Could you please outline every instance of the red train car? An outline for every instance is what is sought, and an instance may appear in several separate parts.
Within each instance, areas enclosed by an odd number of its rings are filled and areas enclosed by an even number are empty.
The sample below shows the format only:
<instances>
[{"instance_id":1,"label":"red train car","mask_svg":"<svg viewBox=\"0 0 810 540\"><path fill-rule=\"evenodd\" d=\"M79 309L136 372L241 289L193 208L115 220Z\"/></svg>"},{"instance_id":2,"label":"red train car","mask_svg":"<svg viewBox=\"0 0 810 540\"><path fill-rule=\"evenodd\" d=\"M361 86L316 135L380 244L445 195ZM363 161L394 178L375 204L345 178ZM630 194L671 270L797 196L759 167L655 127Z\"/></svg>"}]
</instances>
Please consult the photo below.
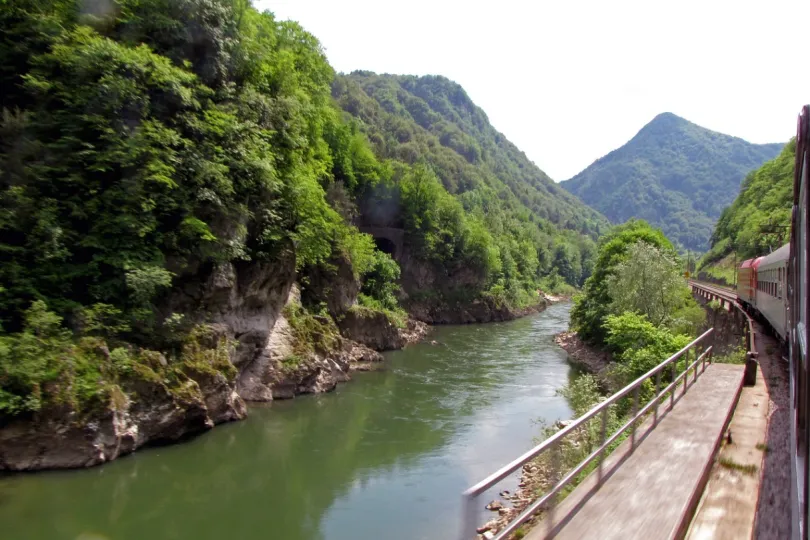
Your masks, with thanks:
<instances>
[{"instance_id":1,"label":"red train car","mask_svg":"<svg viewBox=\"0 0 810 540\"><path fill-rule=\"evenodd\" d=\"M754 259L750 259L743 261L738 270L737 282L738 296L741 301L749 306L756 306L757 276L757 268L763 257Z\"/></svg>"}]
</instances>

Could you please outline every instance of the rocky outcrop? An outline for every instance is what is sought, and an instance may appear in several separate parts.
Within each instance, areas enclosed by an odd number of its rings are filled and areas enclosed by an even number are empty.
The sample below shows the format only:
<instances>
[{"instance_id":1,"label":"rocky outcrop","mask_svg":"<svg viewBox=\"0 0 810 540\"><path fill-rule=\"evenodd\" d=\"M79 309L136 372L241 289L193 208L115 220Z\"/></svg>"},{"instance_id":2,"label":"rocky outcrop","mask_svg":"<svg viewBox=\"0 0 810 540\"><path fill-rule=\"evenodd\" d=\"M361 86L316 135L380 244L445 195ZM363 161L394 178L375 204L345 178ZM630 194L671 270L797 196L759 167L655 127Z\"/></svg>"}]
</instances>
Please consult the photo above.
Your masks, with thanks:
<instances>
[{"instance_id":1,"label":"rocky outcrop","mask_svg":"<svg viewBox=\"0 0 810 540\"><path fill-rule=\"evenodd\" d=\"M249 262L223 263L198 269L194 274L181 274L171 294L161 306L161 312L166 316L175 313L181 313L192 322L218 323L226 336L237 341L238 345L232 362L239 369L248 364L262 352L288 297L295 279L295 256L290 250L281 252L273 262Z\"/></svg>"},{"instance_id":2,"label":"rocky outcrop","mask_svg":"<svg viewBox=\"0 0 810 540\"><path fill-rule=\"evenodd\" d=\"M209 429L218 423L246 417L245 403L235 392L234 385L220 373L210 374L205 373L195 379L190 378L178 387L169 389L164 382L140 379L129 384L129 397L118 390L113 392L107 405L82 416L68 409L53 409L39 412L33 417L15 419L0 429L0 470L33 470L55 468L79 468L101 464L131 452L148 443L175 441L185 436Z\"/></svg>"},{"instance_id":3,"label":"rocky outcrop","mask_svg":"<svg viewBox=\"0 0 810 540\"><path fill-rule=\"evenodd\" d=\"M367 346L375 350L382 351L402 348L405 344L405 339L397 325L384 313L359 306L353 306L338 322L341 334L347 338Z\"/></svg>"},{"instance_id":4,"label":"rocky outcrop","mask_svg":"<svg viewBox=\"0 0 810 540\"><path fill-rule=\"evenodd\" d=\"M329 313L334 317L338 317L347 311L356 303L361 284L355 273L350 261L344 256L334 256L324 265L320 265L310 270L306 276L307 285L302 295L302 300L305 305L312 305L325 304Z\"/></svg>"},{"instance_id":5,"label":"rocky outcrop","mask_svg":"<svg viewBox=\"0 0 810 540\"><path fill-rule=\"evenodd\" d=\"M402 271L402 290L401 301L412 318L430 324L463 324L507 321L542 311L551 303L542 295L538 296L536 303L524 308L513 308L492 298L480 295L485 285L486 276L467 265L460 265L454 268L435 265L414 255L406 244L399 261Z\"/></svg>"},{"instance_id":6,"label":"rocky outcrop","mask_svg":"<svg viewBox=\"0 0 810 540\"><path fill-rule=\"evenodd\" d=\"M299 342L302 338L295 330L285 315L281 312L262 352L243 370L238 379L237 388L240 395L248 401L271 401L277 399L289 399L299 394L318 393L333 390L338 383L350 380L350 372L358 369L367 370L373 365L382 361L382 355L362 344L339 336L335 327L330 325L331 321L314 319L321 324L326 332L333 332L331 348L325 347L310 349ZM286 306L300 306L301 302L297 286L292 286Z\"/></svg>"},{"instance_id":7,"label":"rocky outcrop","mask_svg":"<svg viewBox=\"0 0 810 540\"><path fill-rule=\"evenodd\" d=\"M416 300L408 302L408 306L411 316L418 320L431 324L466 324L508 321L543 311L549 304L545 299L539 298L536 304L523 308L516 309L487 298L477 298L471 301L456 300L440 298L434 298L429 300Z\"/></svg>"},{"instance_id":8,"label":"rocky outcrop","mask_svg":"<svg viewBox=\"0 0 810 540\"><path fill-rule=\"evenodd\" d=\"M408 319L404 327L397 325L386 313L358 306L354 306L339 319L338 325L343 336L377 351L395 350L419 341L427 335L429 328L425 323L412 319Z\"/></svg>"},{"instance_id":9,"label":"rocky outcrop","mask_svg":"<svg viewBox=\"0 0 810 540\"><path fill-rule=\"evenodd\" d=\"M405 328L398 328L385 317L362 320L348 316L347 337L341 336L332 318L306 313L307 321L329 331L329 340L315 339L302 348L302 337L283 313L286 304L302 305L295 282L295 260L291 250L280 253L273 263L242 262L171 269L178 277L170 295L160 304L159 312L165 317L183 313L183 324L208 326L214 342L222 338L237 343L230 358L232 364L210 369L189 364L177 369L156 352L154 370L145 366L142 375L130 377L112 390L107 403L81 415L67 408L44 410L34 416L0 419L0 470L28 470L85 467L104 463L151 443L170 442L211 428L216 424L246 417L245 401L266 401L291 398L298 394L332 391L339 382L348 381L352 371L376 369L381 363L380 350L399 348L422 338L427 332L427 325L410 320ZM331 313L346 314L356 299L359 285L348 263L335 260L334 274L318 276L308 293L320 297ZM180 378L172 382L157 374L169 369Z\"/></svg>"}]
</instances>

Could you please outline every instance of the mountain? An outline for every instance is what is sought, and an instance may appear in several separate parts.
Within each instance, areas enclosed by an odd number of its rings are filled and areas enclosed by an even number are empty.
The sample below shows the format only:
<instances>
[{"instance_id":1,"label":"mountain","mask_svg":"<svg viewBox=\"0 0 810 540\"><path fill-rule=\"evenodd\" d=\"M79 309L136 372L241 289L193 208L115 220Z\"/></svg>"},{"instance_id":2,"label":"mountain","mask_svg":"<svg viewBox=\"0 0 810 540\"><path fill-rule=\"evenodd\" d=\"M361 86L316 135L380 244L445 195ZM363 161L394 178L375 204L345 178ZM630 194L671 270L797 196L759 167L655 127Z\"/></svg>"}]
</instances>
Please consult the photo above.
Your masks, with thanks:
<instances>
[{"instance_id":1,"label":"mountain","mask_svg":"<svg viewBox=\"0 0 810 540\"><path fill-rule=\"evenodd\" d=\"M537 290L581 284L593 268L595 241L609 222L553 183L489 123L460 87L440 77L337 77L317 39L299 25L233 0L118 0L113 10L104 2L89 2L77 11L75 2L10 0L0 10L0 96L0 470L88 466L113 459L153 440L170 441L246 414L245 400L263 401L328 390L347 378L350 363L381 360L376 350L398 348L424 330L423 322L481 322L514 318L546 303Z\"/></svg>"},{"instance_id":2,"label":"mountain","mask_svg":"<svg viewBox=\"0 0 810 540\"><path fill-rule=\"evenodd\" d=\"M442 76L406 76L357 71L347 75L338 76L333 86L333 94L342 108L358 120L361 128L368 136L378 156L413 163L424 161L429 163L449 192L458 196L468 209L481 205L477 200L494 196L506 210L537 222L597 237L608 225L605 218L559 187L520 150L490 124L484 111L475 105L460 85Z\"/></svg>"},{"instance_id":3,"label":"mountain","mask_svg":"<svg viewBox=\"0 0 810 540\"><path fill-rule=\"evenodd\" d=\"M657 116L626 144L603 157L575 176L560 185L606 216L616 224L631 218L642 218L659 227L682 248L700 251L708 250L713 226L724 208L733 201L746 174L779 154L784 144L752 144L738 138L708 130L670 113L664 113Z\"/></svg>"}]
</instances>

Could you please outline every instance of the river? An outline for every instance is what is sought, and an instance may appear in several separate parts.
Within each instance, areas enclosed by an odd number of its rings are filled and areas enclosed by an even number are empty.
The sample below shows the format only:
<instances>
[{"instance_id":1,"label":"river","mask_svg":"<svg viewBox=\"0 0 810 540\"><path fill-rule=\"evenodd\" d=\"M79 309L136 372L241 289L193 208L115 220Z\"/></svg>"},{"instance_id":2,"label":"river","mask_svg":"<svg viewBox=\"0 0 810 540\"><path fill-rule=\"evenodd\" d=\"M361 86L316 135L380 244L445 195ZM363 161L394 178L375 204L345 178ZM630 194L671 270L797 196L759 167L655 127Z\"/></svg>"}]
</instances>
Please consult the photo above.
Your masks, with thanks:
<instances>
[{"instance_id":1,"label":"river","mask_svg":"<svg viewBox=\"0 0 810 540\"><path fill-rule=\"evenodd\" d=\"M457 538L461 509L460 492L529 448L541 429L537 422L567 418L572 414L565 400L554 393L572 375L564 352L553 343L553 335L568 328L570 304L557 304L540 314L507 323L436 328L430 338L439 344L424 343L386 354L386 371L354 374L352 382L339 386L335 392L253 407L245 421L222 425L183 444L145 449L110 464L82 471L61 471L0 477L0 537L4 540L64 540L261 539L310 540L378 539L397 540ZM513 488L507 480L502 488Z\"/></svg>"}]
</instances>

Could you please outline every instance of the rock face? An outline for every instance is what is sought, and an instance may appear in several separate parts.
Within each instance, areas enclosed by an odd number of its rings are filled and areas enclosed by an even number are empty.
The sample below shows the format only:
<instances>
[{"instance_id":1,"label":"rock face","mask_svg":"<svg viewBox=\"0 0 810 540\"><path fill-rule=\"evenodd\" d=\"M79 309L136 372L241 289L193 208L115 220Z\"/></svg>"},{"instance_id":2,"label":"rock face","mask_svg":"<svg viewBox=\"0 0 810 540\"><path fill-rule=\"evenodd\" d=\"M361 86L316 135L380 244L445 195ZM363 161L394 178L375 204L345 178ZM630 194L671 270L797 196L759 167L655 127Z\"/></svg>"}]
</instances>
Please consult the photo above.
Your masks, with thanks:
<instances>
[{"instance_id":1,"label":"rock face","mask_svg":"<svg viewBox=\"0 0 810 540\"><path fill-rule=\"evenodd\" d=\"M342 335L350 339L367 346L375 350L382 351L402 348L405 344L405 339L396 325L383 313L356 306L346 312L338 324Z\"/></svg>"},{"instance_id":2,"label":"rock face","mask_svg":"<svg viewBox=\"0 0 810 540\"><path fill-rule=\"evenodd\" d=\"M326 392L334 389L338 383L350 380L349 374L356 364L361 364L367 369L369 364L381 362L383 357L377 352L364 345L348 339L342 339L336 336L337 344L332 350L313 351L291 364L288 360L295 356L297 336L285 315L281 313L278 317L264 349L240 374L237 385L238 393L247 401L271 401L275 399L289 399L298 394ZM297 286L293 286L286 303L287 306L301 305Z\"/></svg>"},{"instance_id":3,"label":"rock face","mask_svg":"<svg viewBox=\"0 0 810 540\"><path fill-rule=\"evenodd\" d=\"M309 282L302 299L306 305L316 305L322 302L326 304L327 309L332 316L338 317L347 311L355 304L362 285L355 275L351 262L344 257L332 257L325 269L322 265L306 276Z\"/></svg>"},{"instance_id":4,"label":"rock face","mask_svg":"<svg viewBox=\"0 0 810 540\"><path fill-rule=\"evenodd\" d=\"M406 246L399 260L402 270L403 303L412 318L430 324L463 324L507 321L541 311L549 304L543 297L539 297L535 305L522 309L513 309L488 298L478 298L476 291L481 290L485 277L464 266L452 269L439 267L415 257Z\"/></svg>"},{"instance_id":5,"label":"rock face","mask_svg":"<svg viewBox=\"0 0 810 540\"><path fill-rule=\"evenodd\" d=\"M285 304L301 305L300 292L295 285L295 260L291 250L288 255L281 254L273 263L232 263L172 270L179 276L171 293L158 308L163 316L182 312L187 323L207 324L217 338L223 337L238 343L230 359L237 370L233 381L216 369L198 372L191 367L182 382L169 387L160 377L141 377L121 383L127 393L111 394L109 403L81 416L67 409L42 410L33 417L15 418L0 425L0 470L26 470L85 467L105 463L149 443L170 442L211 428L216 424L246 417L245 402L293 398L297 394L333 391L338 382L350 380L350 371L375 369L383 358L377 350L399 348L422 338L427 332L426 324L410 321L406 328L398 328L382 315L363 319L351 314L360 287L347 261L334 260L334 273L312 276L308 294L319 302L325 302L331 314L343 321L343 337L328 317L319 323L330 324L334 334L328 346L307 347L305 355L296 354L296 340L300 338L283 311Z\"/></svg>"},{"instance_id":6,"label":"rock face","mask_svg":"<svg viewBox=\"0 0 810 540\"><path fill-rule=\"evenodd\" d=\"M160 310L166 314L182 313L201 322L219 324L225 335L239 343L232 361L238 369L249 363L264 350L270 334L290 293L295 277L295 258L292 253L282 252L273 263L224 263L204 269L198 269L196 273L180 277L179 282Z\"/></svg>"},{"instance_id":7,"label":"rock face","mask_svg":"<svg viewBox=\"0 0 810 540\"><path fill-rule=\"evenodd\" d=\"M132 388L134 399L130 399L122 394L119 399L112 399L108 406L81 418L69 410L55 409L38 413L34 418L17 419L0 429L0 470L33 470L55 468L79 468L101 464L131 452L147 443L175 441L187 435L206 430L221 422L241 419L246 416L246 405L235 391L234 385L221 374L207 375L186 381L181 389L172 391L161 382L140 381Z\"/></svg>"}]
</instances>

